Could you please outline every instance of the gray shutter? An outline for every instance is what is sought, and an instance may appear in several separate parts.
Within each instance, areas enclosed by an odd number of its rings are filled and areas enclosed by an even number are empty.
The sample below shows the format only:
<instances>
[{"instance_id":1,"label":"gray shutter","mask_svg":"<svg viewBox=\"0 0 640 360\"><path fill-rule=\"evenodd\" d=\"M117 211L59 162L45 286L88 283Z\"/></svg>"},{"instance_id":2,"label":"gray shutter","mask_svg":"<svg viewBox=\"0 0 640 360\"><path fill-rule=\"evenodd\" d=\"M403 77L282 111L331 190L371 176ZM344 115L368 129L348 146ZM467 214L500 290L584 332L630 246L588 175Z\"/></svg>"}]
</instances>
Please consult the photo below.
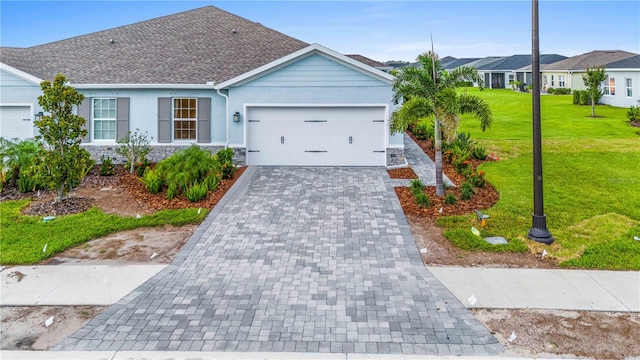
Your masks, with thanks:
<instances>
[{"instance_id":1,"label":"gray shutter","mask_svg":"<svg viewBox=\"0 0 640 360\"><path fill-rule=\"evenodd\" d=\"M158 98L158 143L171 143L171 98Z\"/></svg>"},{"instance_id":2,"label":"gray shutter","mask_svg":"<svg viewBox=\"0 0 640 360\"><path fill-rule=\"evenodd\" d=\"M117 111L116 118L116 140L119 140L128 136L129 128L129 106L130 98L117 98L117 102L116 107Z\"/></svg>"},{"instance_id":3,"label":"gray shutter","mask_svg":"<svg viewBox=\"0 0 640 360\"><path fill-rule=\"evenodd\" d=\"M197 98L197 143L211 143L211 98Z\"/></svg>"},{"instance_id":4,"label":"gray shutter","mask_svg":"<svg viewBox=\"0 0 640 360\"><path fill-rule=\"evenodd\" d=\"M82 117L86 120L86 124L82 127L88 130L87 135L83 138L82 142L87 143L91 141L91 97L85 97L82 102L77 108L78 116Z\"/></svg>"}]
</instances>

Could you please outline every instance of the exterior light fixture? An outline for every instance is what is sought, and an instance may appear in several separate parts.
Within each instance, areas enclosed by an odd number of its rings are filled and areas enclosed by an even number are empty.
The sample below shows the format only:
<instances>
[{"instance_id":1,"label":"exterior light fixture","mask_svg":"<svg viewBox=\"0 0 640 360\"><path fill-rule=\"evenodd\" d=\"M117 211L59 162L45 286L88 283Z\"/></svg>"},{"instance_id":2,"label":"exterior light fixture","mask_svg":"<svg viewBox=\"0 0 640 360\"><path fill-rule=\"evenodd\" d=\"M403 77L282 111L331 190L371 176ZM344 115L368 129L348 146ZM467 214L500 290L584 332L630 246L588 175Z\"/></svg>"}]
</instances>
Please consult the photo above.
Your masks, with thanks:
<instances>
[{"instance_id":1,"label":"exterior light fixture","mask_svg":"<svg viewBox=\"0 0 640 360\"><path fill-rule=\"evenodd\" d=\"M35 116L35 120L37 121L41 120L41 119L44 114L41 110L40 112L36 113Z\"/></svg>"},{"instance_id":2,"label":"exterior light fixture","mask_svg":"<svg viewBox=\"0 0 640 360\"><path fill-rule=\"evenodd\" d=\"M233 121L235 122L239 122L240 120L240 114L239 112L235 112L233 115Z\"/></svg>"}]
</instances>

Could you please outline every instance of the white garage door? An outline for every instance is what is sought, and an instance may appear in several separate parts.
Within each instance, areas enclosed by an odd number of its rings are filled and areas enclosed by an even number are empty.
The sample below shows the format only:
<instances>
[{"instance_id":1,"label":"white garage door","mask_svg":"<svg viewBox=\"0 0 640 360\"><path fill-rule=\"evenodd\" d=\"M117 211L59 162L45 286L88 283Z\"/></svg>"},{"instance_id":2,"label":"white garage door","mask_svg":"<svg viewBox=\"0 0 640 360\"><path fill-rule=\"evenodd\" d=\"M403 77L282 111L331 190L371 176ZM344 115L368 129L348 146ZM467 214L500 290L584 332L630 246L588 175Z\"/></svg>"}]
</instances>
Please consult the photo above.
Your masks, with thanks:
<instances>
[{"instance_id":1,"label":"white garage door","mask_svg":"<svg viewBox=\"0 0 640 360\"><path fill-rule=\"evenodd\" d=\"M386 166L385 139L385 107L250 107L247 111L247 165L300 165L323 166Z\"/></svg>"},{"instance_id":2,"label":"white garage door","mask_svg":"<svg viewBox=\"0 0 640 360\"><path fill-rule=\"evenodd\" d=\"M33 124L31 110L30 106L3 106L0 107L0 137L7 139L11 139L15 138L24 139L33 137Z\"/></svg>"}]
</instances>

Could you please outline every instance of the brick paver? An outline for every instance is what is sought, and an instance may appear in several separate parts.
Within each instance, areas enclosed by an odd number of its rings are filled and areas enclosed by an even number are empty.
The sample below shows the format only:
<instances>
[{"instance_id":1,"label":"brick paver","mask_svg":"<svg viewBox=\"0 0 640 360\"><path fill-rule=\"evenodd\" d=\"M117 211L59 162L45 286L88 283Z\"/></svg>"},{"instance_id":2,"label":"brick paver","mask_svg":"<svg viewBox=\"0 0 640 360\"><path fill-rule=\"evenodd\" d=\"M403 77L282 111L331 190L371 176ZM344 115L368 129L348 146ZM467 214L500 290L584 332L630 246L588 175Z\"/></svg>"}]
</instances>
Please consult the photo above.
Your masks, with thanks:
<instances>
[{"instance_id":1,"label":"brick paver","mask_svg":"<svg viewBox=\"0 0 640 360\"><path fill-rule=\"evenodd\" d=\"M332 168L250 167L232 190L201 225L170 266L94 319L58 346L58 350L151 350L382 353L460 355L481 355L502 352L500 344L423 265L403 213L384 168Z\"/></svg>"}]
</instances>

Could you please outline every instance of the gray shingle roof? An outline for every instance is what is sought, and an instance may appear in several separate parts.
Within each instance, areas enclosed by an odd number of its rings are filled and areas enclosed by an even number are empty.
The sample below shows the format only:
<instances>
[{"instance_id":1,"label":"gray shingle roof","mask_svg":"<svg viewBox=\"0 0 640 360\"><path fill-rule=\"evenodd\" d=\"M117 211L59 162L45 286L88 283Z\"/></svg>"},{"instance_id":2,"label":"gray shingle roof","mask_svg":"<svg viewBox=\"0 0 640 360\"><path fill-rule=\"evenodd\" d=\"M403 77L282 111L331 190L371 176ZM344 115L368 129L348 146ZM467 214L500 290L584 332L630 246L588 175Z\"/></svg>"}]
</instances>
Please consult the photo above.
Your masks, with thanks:
<instances>
[{"instance_id":1,"label":"gray shingle roof","mask_svg":"<svg viewBox=\"0 0 640 360\"><path fill-rule=\"evenodd\" d=\"M464 66L472 62L477 61L480 59L478 58L459 58L461 59L457 59L447 62L442 62L443 67L447 70L451 70L461 66Z\"/></svg>"},{"instance_id":2,"label":"gray shingle roof","mask_svg":"<svg viewBox=\"0 0 640 360\"><path fill-rule=\"evenodd\" d=\"M515 70L531 65L532 61L532 56L529 54L525 54L523 55L513 55L506 58L483 65L476 68L479 70L498 70L511 71ZM556 54L541 54L539 58L541 64L548 64L556 62L567 58L568 57Z\"/></svg>"},{"instance_id":3,"label":"gray shingle roof","mask_svg":"<svg viewBox=\"0 0 640 360\"><path fill-rule=\"evenodd\" d=\"M628 58L610 63L606 65L606 69L640 69L640 55L636 55Z\"/></svg>"},{"instance_id":4,"label":"gray shingle roof","mask_svg":"<svg viewBox=\"0 0 640 360\"><path fill-rule=\"evenodd\" d=\"M372 67L377 68L385 68L389 67L389 66L383 63L358 54L351 54L349 55L345 55L348 57L355 60Z\"/></svg>"},{"instance_id":5,"label":"gray shingle roof","mask_svg":"<svg viewBox=\"0 0 640 360\"><path fill-rule=\"evenodd\" d=\"M0 61L6 64L43 79L51 79L59 72L64 73L71 83L78 84L157 84L203 84L210 81L221 82L242 74L306 47L308 44L261 25L212 6L201 8L38 46L27 48L1 48Z\"/></svg>"},{"instance_id":6,"label":"gray shingle roof","mask_svg":"<svg viewBox=\"0 0 640 360\"><path fill-rule=\"evenodd\" d=\"M572 57L541 67L543 70L548 71L558 70L563 71L584 71L588 67L598 66L601 65L607 67L607 65L613 62L631 57L639 54L618 50L605 51L603 50L597 50Z\"/></svg>"}]
</instances>

